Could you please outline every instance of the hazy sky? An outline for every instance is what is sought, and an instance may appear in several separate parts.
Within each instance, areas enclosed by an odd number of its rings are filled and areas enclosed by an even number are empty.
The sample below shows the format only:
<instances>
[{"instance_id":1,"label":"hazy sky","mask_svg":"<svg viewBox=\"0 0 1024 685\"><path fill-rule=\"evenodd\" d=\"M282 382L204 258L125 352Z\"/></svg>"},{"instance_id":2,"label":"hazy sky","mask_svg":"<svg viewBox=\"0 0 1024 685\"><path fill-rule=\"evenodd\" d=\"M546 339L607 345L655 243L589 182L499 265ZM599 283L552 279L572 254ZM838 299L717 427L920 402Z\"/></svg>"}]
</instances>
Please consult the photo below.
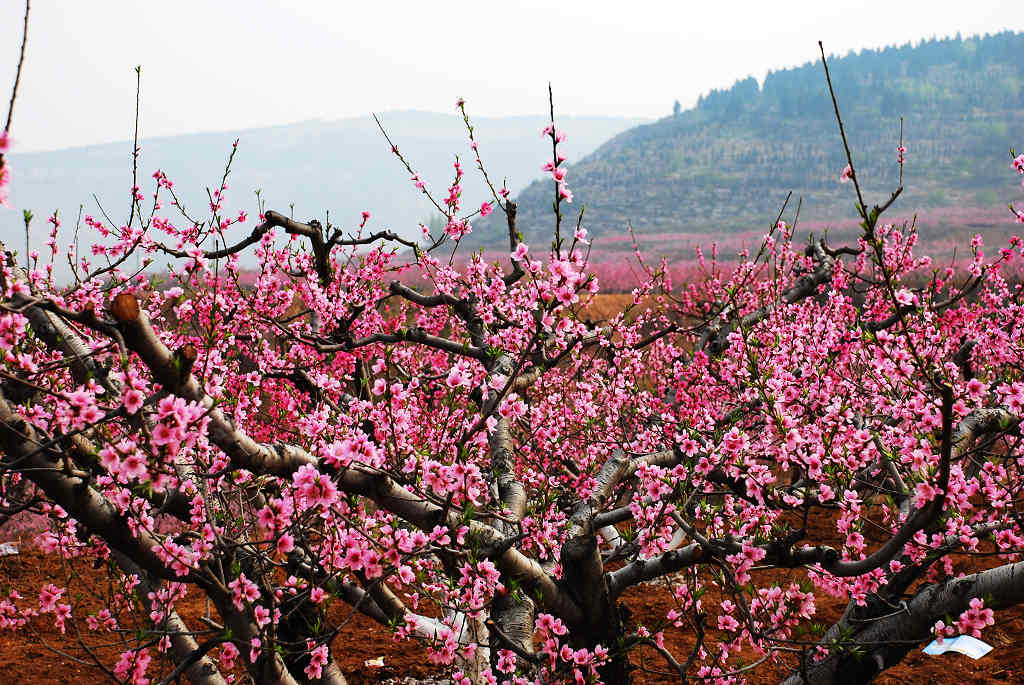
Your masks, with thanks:
<instances>
[{"instance_id":1,"label":"hazy sky","mask_svg":"<svg viewBox=\"0 0 1024 685\"><path fill-rule=\"evenodd\" d=\"M20 151L50 149L130 138L134 113L134 65L142 64L142 134L151 136L271 125L317 118L336 119L395 109L452 111L456 97L464 96L472 113L484 115L544 113L548 80L554 84L557 112L658 117L669 114L674 98L691 107L700 94L750 75L762 78L768 70L798 65L815 58L819 38L831 53L950 35L1024 29L1021 0L954 2L812 0L764 2L650 2L642 0L593 0L474 2L362 0L358 1L176 0L169 2L93 0L33 0L28 51L12 134ZM24 2L0 0L0 81L4 105L16 62Z\"/></svg>"}]
</instances>

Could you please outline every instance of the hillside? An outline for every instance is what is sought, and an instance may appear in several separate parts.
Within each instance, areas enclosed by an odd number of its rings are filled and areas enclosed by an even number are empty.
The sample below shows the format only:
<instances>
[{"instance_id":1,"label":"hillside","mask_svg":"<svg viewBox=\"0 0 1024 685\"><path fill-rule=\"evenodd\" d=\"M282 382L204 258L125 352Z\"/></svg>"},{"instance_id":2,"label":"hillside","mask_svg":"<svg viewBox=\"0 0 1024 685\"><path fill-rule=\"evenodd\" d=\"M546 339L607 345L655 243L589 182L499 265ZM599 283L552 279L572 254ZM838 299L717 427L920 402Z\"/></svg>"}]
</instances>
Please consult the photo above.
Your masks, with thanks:
<instances>
[{"instance_id":1,"label":"hillside","mask_svg":"<svg viewBox=\"0 0 1024 685\"><path fill-rule=\"evenodd\" d=\"M570 211L586 206L585 223L593 235L621 237L629 222L638 233L665 237L680 233L720 234L727 231L762 229L774 219L788 191L803 199L801 222L826 223L854 217L852 189L839 183L840 172L846 163L820 61L769 74L761 87L753 77L702 97L695 109L626 131L569 167L568 183L576 197ZM881 201L896 184L900 116L904 116L904 141L908 151L904 172L905 195L896 208L905 217L920 209L942 216L941 208L980 208L1001 223L1006 202L1020 197L1020 184L1008 168L1008 148L1024 143L1024 34L1006 32L981 38L935 40L830 58L833 80L861 182L866 188L868 201ZM546 179L532 184L519 195L520 226L527 241L547 242L554 183ZM559 122L572 138L571 124ZM486 234L499 238L496 226Z\"/></svg>"},{"instance_id":2,"label":"hillside","mask_svg":"<svg viewBox=\"0 0 1024 685\"><path fill-rule=\"evenodd\" d=\"M332 222L348 227L358 226L362 210L372 211L370 226L375 230L386 227L406 236L418 235L417 224L430 218L430 206L409 180L409 175L393 155L371 116L330 122L314 121L269 128L141 139L140 180L144 194L153 190L152 172L164 169L192 213L205 218L207 202L206 187L218 187L234 139L241 139L228 182L228 209L255 212L255 190L260 188L267 207L287 212L292 203L297 218L321 217L329 210ZM101 215L94 195L115 221L123 222L127 215L131 182L131 141L47 152L19 153L16 147L8 157L12 169L11 204L16 211L0 212L0 237L10 248L21 249L25 241L20 209L31 209L37 218L33 228L33 248L43 252L48 233L45 218L57 208L63 217L64 245L69 239L81 204L84 214ZM387 112L379 116L389 135L431 188L440 193L451 179L454 154L460 154L467 170L465 186L466 198L486 198L475 169L461 116L422 112ZM513 193L541 175L540 166L546 147L538 133L545 123L543 117L478 118L473 120L485 163L498 182L505 176ZM613 136L642 120L610 117L569 117L566 123L575 133L567 144L574 157L586 155ZM83 224L79 240L88 245L96 239Z\"/></svg>"}]
</instances>

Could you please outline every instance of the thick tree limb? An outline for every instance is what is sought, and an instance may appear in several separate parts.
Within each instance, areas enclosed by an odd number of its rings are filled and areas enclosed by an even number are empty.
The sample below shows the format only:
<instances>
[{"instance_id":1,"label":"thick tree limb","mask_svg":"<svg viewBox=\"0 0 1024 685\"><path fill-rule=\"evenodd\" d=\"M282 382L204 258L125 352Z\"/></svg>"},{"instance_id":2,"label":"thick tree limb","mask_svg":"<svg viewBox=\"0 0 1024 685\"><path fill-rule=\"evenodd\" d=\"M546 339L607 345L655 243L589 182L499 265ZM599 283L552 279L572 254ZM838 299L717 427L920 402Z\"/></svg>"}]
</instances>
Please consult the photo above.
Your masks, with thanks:
<instances>
[{"instance_id":1,"label":"thick tree limb","mask_svg":"<svg viewBox=\"0 0 1024 685\"><path fill-rule=\"evenodd\" d=\"M935 622L947 616L955 617L967 609L972 598L984 598L996 607L1007 607L1024 602L1024 562L1017 562L927 587L906 603L903 611L892 612L888 616L871 621L846 641L829 646L830 655L821 662L810 664L784 681L784 685L858 685L871 682L878 673L896 664L913 648L932 637L931 630ZM835 628L826 638L825 644L839 636ZM867 654L854 655L848 647L858 647Z\"/></svg>"},{"instance_id":2,"label":"thick tree limb","mask_svg":"<svg viewBox=\"0 0 1024 685\"><path fill-rule=\"evenodd\" d=\"M28 296L16 293L10 300L10 308L20 310L28 319L33 330L49 347L62 351L70 361L72 374L77 383L84 384L90 378L94 378L109 391L116 393L119 389L108 381L105 370L98 365L92 355L92 351L82 338L55 313L47 310ZM29 282L26 274L18 264L11 253L0 242L0 249L15 281L28 287ZM4 280L0 272L0 281Z\"/></svg>"},{"instance_id":3,"label":"thick tree limb","mask_svg":"<svg viewBox=\"0 0 1024 685\"><path fill-rule=\"evenodd\" d=\"M77 475L68 475L62 461L62 453L53 448L44 450L37 449L41 440L35 428L16 412L4 397L0 394L0 445L3 449L3 464L17 463L16 469L39 486L52 501L61 505L71 517L83 524L87 530L103 538L108 545L136 562L147 571L157 577L174 580L187 580L176 575L154 552L159 543L143 530L134 535L122 516L107 499L90 486L87 480Z\"/></svg>"},{"instance_id":4,"label":"thick tree limb","mask_svg":"<svg viewBox=\"0 0 1024 685\"><path fill-rule=\"evenodd\" d=\"M701 562L705 557L702 547L697 543L692 543L685 547L669 551L651 559L639 559L626 565L619 569L608 574L608 585L610 594L614 598L619 596L625 589L641 582L654 579L683 569Z\"/></svg>"}]
</instances>

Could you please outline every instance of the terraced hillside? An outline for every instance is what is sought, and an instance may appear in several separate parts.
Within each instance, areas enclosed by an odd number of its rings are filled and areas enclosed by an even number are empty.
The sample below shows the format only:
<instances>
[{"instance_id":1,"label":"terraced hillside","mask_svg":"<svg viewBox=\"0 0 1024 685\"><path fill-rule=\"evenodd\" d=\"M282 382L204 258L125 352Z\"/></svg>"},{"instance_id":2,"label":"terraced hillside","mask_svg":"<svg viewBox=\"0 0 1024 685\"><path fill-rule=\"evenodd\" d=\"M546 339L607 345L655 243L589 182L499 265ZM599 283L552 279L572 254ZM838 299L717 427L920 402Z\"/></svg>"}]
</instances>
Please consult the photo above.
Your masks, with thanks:
<instances>
[{"instance_id":1,"label":"terraced hillside","mask_svg":"<svg viewBox=\"0 0 1024 685\"><path fill-rule=\"evenodd\" d=\"M775 215L789 190L802 199L801 221L827 222L853 218L853 193L838 181L845 159L820 61L768 74L762 86L752 78L702 97L695 108L622 133L569 167L568 182L576 198L570 209L586 206L585 224L596 236L621 236L628 223L640 234L720 233L766 226ZM979 38L936 40L831 58L830 66L860 179L876 202L896 185L899 169L895 161L902 115L907 156L904 171L905 196L897 207L903 215L955 206L960 214L975 207L1002 221L1006 203L1022 196L1018 178L1008 170L1010 145L1024 146L1024 34L1008 32ZM527 241L545 242L549 235L554 182L544 179L528 186L519 196L519 225ZM478 240L498 239L502 232L496 228L477 231Z\"/></svg>"}]
</instances>

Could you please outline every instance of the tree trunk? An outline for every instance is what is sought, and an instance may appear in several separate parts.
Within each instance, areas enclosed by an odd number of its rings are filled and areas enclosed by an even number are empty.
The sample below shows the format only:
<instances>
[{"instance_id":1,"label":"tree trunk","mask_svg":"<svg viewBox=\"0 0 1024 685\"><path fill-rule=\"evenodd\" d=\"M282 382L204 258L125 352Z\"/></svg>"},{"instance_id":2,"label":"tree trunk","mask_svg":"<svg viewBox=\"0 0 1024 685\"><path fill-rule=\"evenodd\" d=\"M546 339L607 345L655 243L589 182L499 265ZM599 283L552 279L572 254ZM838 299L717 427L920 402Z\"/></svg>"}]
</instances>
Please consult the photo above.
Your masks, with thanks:
<instances>
[{"instance_id":1,"label":"tree trunk","mask_svg":"<svg viewBox=\"0 0 1024 685\"><path fill-rule=\"evenodd\" d=\"M622 636L622 624L618 609L608 590L596 536L592 534L577 537L565 543L562 548L563 583L566 590L582 609L584 620L570 626L570 645L577 649L582 648L592 649L599 644L608 648L612 658L598 671L604 683L628 685L631 681L631 666L627 656L615 650L618 639Z\"/></svg>"}]
</instances>

